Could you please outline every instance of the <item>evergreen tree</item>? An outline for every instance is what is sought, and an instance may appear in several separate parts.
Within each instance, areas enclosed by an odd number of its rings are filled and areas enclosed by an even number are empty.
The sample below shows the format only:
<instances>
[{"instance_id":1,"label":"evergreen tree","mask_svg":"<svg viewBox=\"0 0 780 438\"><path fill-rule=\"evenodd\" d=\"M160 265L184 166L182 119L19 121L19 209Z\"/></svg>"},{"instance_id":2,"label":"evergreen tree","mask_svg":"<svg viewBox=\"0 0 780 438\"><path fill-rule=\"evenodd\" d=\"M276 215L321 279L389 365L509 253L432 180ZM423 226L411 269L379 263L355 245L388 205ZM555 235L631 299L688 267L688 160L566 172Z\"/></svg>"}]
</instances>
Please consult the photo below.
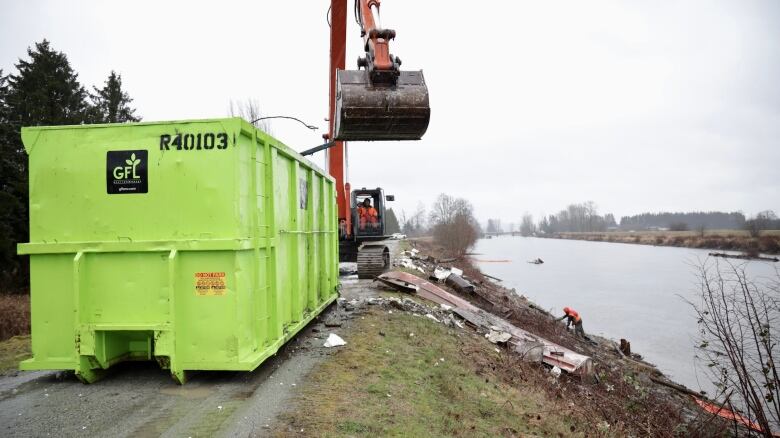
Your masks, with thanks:
<instances>
[{"instance_id":1,"label":"evergreen tree","mask_svg":"<svg viewBox=\"0 0 780 438\"><path fill-rule=\"evenodd\" d=\"M397 218L392 208L386 209L385 218L386 234L400 233L401 229Z\"/></svg>"},{"instance_id":2,"label":"evergreen tree","mask_svg":"<svg viewBox=\"0 0 780 438\"><path fill-rule=\"evenodd\" d=\"M28 241L27 158L21 141L20 132L22 126L77 124L83 123L87 112L86 92L79 82L65 55L52 49L48 41L44 40L27 49L29 60L20 59L16 65L17 73L0 80L0 271L4 285L19 288L27 284L27 263L16 256L16 243Z\"/></svg>"},{"instance_id":3,"label":"evergreen tree","mask_svg":"<svg viewBox=\"0 0 780 438\"><path fill-rule=\"evenodd\" d=\"M136 110L130 107L130 103L133 101L126 92L122 90L122 82L121 75L117 74L112 70L102 89L93 86L94 92L90 96L93 105L90 111L90 122L97 123L112 123L137 122L141 120L139 117L134 116Z\"/></svg>"}]
</instances>

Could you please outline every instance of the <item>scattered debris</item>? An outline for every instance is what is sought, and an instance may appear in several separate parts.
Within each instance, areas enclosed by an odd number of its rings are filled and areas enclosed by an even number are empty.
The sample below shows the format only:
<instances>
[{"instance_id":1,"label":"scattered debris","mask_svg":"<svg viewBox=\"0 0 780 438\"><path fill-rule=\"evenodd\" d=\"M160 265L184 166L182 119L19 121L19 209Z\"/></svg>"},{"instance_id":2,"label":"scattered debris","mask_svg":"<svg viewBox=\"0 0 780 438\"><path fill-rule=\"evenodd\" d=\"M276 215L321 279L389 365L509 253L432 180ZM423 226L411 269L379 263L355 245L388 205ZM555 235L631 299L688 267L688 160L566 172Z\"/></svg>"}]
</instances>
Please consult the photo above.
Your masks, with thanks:
<instances>
[{"instance_id":1,"label":"scattered debris","mask_svg":"<svg viewBox=\"0 0 780 438\"><path fill-rule=\"evenodd\" d=\"M483 273L484 276L491 279L496 281L503 282L503 280L497 277L496 277Z\"/></svg>"},{"instance_id":2,"label":"scattered debris","mask_svg":"<svg viewBox=\"0 0 780 438\"><path fill-rule=\"evenodd\" d=\"M472 306L472 309L458 308L453 311L465 319L470 325L478 329L486 330L503 331L511 334L511 338L506 344L513 346L514 351L518 351L524 354L528 354L527 360L538 357L540 348L542 353L540 360L550 366L556 366L569 373L581 375L589 375L593 373L593 362L590 357L577 353L517 327L500 317Z\"/></svg>"},{"instance_id":3,"label":"scattered debris","mask_svg":"<svg viewBox=\"0 0 780 438\"><path fill-rule=\"evenodd\" d=\"M440 282L444 281L449 277L452 272L451 270L441 267L437 266L434 270L433 274L432 275L433 279L435 279Z\"/></svg>"},{"instance_id":4,"label":"scattered debris","mask_svg":"<svg viewBox=\"0 0 780 438\"><path fill-rule=\"evenodd\" d=\"M441 321L431 314L429 313L424 315L425 317L434 321L438 323L442 322Z\"/></svg>"},{"instance_id":5,"label":"scattered debris","mask_svg":"<svg viewBox=\"0 0 780 438\"><path fill-rule=\"evenodd\" d=\"M585 375L592 375L593 363L591 358L568 349L516 327L508 321L491 313L483 311L467 301L442 289L426 280L405 272L390 271L377 278L399 280L418 286L417 295L450 308L452 312L439 310L444 315L440 317L426 306L419 304L408 298L401 300L394 298L388 299L390 305L400 310L420 315L431 313L447 325L460 327L464 325L459 319L465 320L471 327L483 333L489 334L491 330L497 332L504 332L510 335L508 339L501 341L507 335L497 336L497 342L505 343L521 355L525 361L535 360L543 362L551 366L556 366L570 373ZM452 314L459 316L455 319Z\"/></svg>"},{"instance_id":6,"label":"scattered debris","mask_svg":"<svg viewBox=\"0 0 780 438\"><path fill-rule=\"evenodd\" d=\"M533 264L538 264L536 265L544 264L544 262L541 258L538 258L528 261L528 263Z\"/></svg>"},{"instance_id":7,"label":"scattered debris","mask_svg":"<svg viewBox=\"0 0 780 438\"><path fill-rule=\"evenodd\" d=\"M331 333L328 337L326 341L323 346L327 348L336 347L346 345L346 343L342 338L335 334Z\"/></svg>"},{"instance_id":8,"label":"scattered debris","mask_svg":"<svg viewBox=\"0 0 780 438\"><path fill-rule=\"evenodd\" d=\"M502 331L498 331L491 329L489 333L485 334L485 336L491 343L498 344L505 344L510 340L512 336L510 333Z\"/></svg>"},{"instance_id":9,"label":"scattered debris","mask_svg":"<svg viewBox=\"0 0 780 438\"><path fill-rule=\"evenodd\" d=\"M425 273L423 268L416 265L413 260L409 257L402 257L398 259L393 263L397 266L412 270L416 270L420 272Z\"/></svg>"},{"instance_id":10,"label":"scattered debris","mask_svg":"<svg viewBox=\"0 0 780 438\"><path fill-rule=\"evenodd\" d=\"M556 379L560 377L561 373L562 372L560 368L554 365L550 371L550 372Z\"/></svg>"},{"instance_id":11,"label":"scattered debris","mask_svg":"<svg viewBox=\"0 0 780 438\"><path fill-rule=\"evenodd\" d=\"M445 283L451 286L458 291L462 293L475 293L475 286L461 277L461 275L456 274L453 272L446 279Z\"/></svg>"},{"instance_id":12,"label":"scattered debris","mask_svg":"<svg viewBox=\"0 0 780 438\"><path fill-rule=\"evenodd\" d=\"M357 275L358 271L357 270L357 263L351 262L343 262L339 264L339 275L342 276Z\"/></svg>"},{"instance_id":13,"label":"scattered debris","mask_svg":"<svg viewBox=\"0 0 780 438\"><path fill-rule=\"evenodd\" d=\"M406 281L399 279L391 278L381 275L376 278L376 279L387 285L392 287L402 292L408 293L412 293L417 292L418 286Z\"/></svg>"}]
</instances>

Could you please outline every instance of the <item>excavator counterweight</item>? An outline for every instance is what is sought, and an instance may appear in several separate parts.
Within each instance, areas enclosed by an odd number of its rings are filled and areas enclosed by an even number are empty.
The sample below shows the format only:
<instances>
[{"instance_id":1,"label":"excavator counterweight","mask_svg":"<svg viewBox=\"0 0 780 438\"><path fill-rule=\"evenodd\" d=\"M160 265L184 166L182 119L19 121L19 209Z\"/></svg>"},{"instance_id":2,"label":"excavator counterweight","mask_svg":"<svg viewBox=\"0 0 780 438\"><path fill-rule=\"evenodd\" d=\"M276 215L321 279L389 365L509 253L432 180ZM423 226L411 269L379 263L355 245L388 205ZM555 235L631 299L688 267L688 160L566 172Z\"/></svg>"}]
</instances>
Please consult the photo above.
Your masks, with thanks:
<instances>
[{"instance_id":1,"label":"excavator counterweight","mask_svg":"<svg viewBox=\"0 0 780 438\"><path fill-rule=\"evenodd\" d=\"M422 71L400 71L394 83L372 83L368 70L341 70L337 72L335 130L335 140L355 141L406 140L419 140L427 130L430 118L430 111L428 91Z\"/></svg>"}]
</instances>

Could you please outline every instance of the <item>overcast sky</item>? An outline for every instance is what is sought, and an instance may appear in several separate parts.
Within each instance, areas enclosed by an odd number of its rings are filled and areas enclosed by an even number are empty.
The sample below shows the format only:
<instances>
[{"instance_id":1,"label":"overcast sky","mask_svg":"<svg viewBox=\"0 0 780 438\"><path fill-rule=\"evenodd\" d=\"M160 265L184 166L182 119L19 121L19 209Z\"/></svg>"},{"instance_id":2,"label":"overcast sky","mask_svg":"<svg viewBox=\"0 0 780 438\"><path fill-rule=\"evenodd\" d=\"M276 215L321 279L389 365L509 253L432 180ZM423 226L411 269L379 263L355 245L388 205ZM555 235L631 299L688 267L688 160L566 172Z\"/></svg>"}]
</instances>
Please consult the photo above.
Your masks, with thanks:
<instances>
[{"instance_id":1,"label":"overcast sky","mask_svg":"<svg viewBox=\"0 0 780 438\"><path fill-rule=\"evenodd\" d=\"M506 222L518 221L523 212L552 214L572 202L595 201L601 210L618 216L648 211L741 210L748 214L767 209L780 210L780 1L524 1L456 2L384 0L381 24L398 32L390 50L404 60L403 69L423 69L430 90L432 117L427 134L421 142L351 143L349 147L349 179L353 186L380 187L396 195L395 210L413 211L420 201L428 205L442 191L472 200L479 218L500 217ZM293 115L322 128L315 133L287 120L272 123L273 135L298 151L320 144L327 114L328 1L86 1L0 0L0 66L7 74L30 45L47 37L55 49L66 52L83 85L101 84L112 68L120 73L139 113L146 121L225 117L230 100L257 99L266 115ZM351 2L346 66L353 68L362 48L357 26L351 18ZM322 152L313 159L322 165Z\"/></svg>"}]
</instances>

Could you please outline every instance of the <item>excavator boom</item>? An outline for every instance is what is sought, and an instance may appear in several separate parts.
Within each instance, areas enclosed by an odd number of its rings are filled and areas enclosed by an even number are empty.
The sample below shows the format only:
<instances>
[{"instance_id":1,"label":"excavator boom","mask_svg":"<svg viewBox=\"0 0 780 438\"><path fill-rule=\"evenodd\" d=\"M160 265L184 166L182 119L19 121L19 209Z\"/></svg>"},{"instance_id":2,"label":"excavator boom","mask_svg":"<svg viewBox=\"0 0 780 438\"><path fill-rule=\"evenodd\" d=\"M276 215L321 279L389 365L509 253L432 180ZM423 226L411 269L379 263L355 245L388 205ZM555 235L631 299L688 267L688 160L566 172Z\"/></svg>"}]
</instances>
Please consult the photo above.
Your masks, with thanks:
<instances>
[{"instance_id":1,"label":"excavator boom","mask_svg":"<svg viewBox=\"0 0 780 438\"><path fill-rule=\"evenodd\" d=\"M355 16L361 27L365 55L358 58L358 70L345 70L347 0L331 0L330 25L331 29L330 72L329 133L324 137L333 143L328 149L328 170L336 181L339 228L339 252L341 260L357 262L359 278L372 278L390 267L390 251L384 243L384 207L380 208L379 227L370 233L352 223L359 220L351 206L352 198L359 192L374 199L374 206L381 207L385 199L381 189L350 191L350 185L346 181L346 141L417 140L426 132L430 118L428 90L421 71L400 71L401 60L390 53L389 43L396 35L395 30L383 29L378 21L380 0L355 0Z\"/></svg>"}]
</instances>

